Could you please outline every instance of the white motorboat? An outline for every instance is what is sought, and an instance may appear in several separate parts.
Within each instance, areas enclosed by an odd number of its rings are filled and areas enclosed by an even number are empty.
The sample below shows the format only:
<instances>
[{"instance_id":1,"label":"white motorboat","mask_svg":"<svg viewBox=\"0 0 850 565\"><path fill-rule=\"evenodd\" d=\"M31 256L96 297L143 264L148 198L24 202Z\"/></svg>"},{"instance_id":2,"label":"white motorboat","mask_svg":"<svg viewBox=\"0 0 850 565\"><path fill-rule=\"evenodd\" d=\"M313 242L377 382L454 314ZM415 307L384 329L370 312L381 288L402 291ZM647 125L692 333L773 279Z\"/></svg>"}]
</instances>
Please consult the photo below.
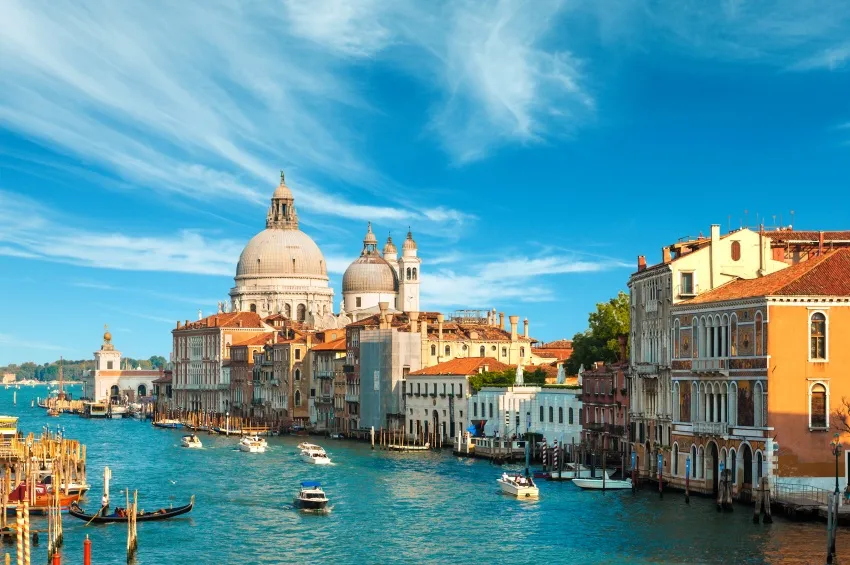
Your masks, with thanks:
<instances>
[{"instance_id":1,"label":"white motorboat","mask_svg":"<svg viewBox=\"0 0 850 565\"><path fill-rule=\"evenodd\" d=\"M539 498L539 490L532 478L519 474L510 475L504 472L503 475L497 480L503 493L520 498Z\"/></svg>"},{"instance_id":2,"label":"white motorboat","mask_svg":"<svg viewBox=\"0 0 850 565\"><path fill-rule=\"evenodd\" d=\"M267 446L267 444L265 440L257 436L244 436L239 443L239 450L243 452L252 453L265 453Z\"/></svg>"},{"instance_id":3,"label":"white motorboat","mask_svg":"<svg viewBox=\"0 0 850 565\"><path fill-rule=\"evenodd\" d=\"M127 412L127 406L117 405L110 405L109 417L113 419L122 419Z\"/></svg>"},{"instance_id":4,"label":"white motorboat","mask_svg":"<svg viewBox=\"0 0 850 565\"><path fill-rule=\"evenodd\" d=\"M181 446L186 448L190 448L199 449L203 447L202 443L198 436L194 434L189 434L191 435L186 435L181 438Z\"/></svg>"},{"instance_id":5,"label":"white motorboat","mask_svg":"<svg viewBox=\"0 0 850 565\"><path fill-rule=\"evenodd\" d=\"M620 480L604 478L575 478L572 480L573 484L583 489L604 490L617 490L632 489L632 483L631 479Z\"/></svg>"},{"instance_id":6,"label":"white motorboat","mask_svg":"<svg viewBox=\"0 0 850 565\"><path fill-rule=\"evenodd\" d=\"M303 510L318 511L326 511L329 500L318 482L312 481L305 481L301 483L301 488L298 494L293 501L295 507Z\"/></svg>"},{"instance_id":7,"label":"white motorboat","mask_svg":"<svg viewBox=\"0 0 850 565\"><path fill-rule=\"evenodd\" d=\"M321 446L307 442L300 442L297 447L300 451L312 449L319 449L319 450L323 449Z\"/></svg>"},{"instance_id":8,"label":"white motorboat","mask_svg":"<svg viewBox=\"0 0 850 565\"><path fill-rule=\"evenodd\" d=\"M323 448L319 447L317 448L305 449L301 451L300 458L305 462L318 465L326 465L331 463L330 459L327 455Z\"/></svg>"}]
</instances>

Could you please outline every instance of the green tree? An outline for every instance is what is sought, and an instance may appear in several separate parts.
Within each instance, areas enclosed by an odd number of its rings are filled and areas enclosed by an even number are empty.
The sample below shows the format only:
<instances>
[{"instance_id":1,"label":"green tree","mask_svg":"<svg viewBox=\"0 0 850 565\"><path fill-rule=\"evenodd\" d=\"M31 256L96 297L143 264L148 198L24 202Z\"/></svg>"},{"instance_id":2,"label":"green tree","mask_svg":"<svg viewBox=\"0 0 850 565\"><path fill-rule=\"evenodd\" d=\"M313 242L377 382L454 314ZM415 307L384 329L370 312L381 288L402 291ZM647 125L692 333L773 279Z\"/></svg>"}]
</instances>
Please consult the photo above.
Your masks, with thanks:
<instances>
[{"instance_id":1,"label":"green tree","mask_svg":"<svg viewBox=\"0 0 850 565\"><path fill-rule=\"evenodd\" d=\"M162 356L153 355L149 359L152 367L156 369L166 366L166 359Z\"/></svg>"},{"instance_id":2,"label":"green tree","mask_svg":"<svg viewBox=\"0 0 850 565\"><path fill-rule=\"evenodd\" d=\"M588 321L589 325L588 329L583 332L576 334L573 338L573 351L566 364L566 371L570 374L576 374L582 364L587 369L596 361L611 362L615 361L619 358L620 352L618 336L623 335L628 335L630 320L630 298L627 293L620 291L617 296L604 303L597 303L595 311L590 313Z\"/></svg>"}]
</instances>

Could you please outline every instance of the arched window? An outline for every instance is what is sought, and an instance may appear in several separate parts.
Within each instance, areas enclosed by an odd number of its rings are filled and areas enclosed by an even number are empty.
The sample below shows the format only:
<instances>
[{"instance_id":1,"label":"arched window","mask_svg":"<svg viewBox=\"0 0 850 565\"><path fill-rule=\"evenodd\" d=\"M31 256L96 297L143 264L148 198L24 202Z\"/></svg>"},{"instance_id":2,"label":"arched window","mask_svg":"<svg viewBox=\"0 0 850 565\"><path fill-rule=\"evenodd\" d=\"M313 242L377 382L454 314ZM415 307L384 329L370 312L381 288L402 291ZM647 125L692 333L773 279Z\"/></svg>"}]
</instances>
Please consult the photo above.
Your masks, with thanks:
<instances>
[{"instance_id":1,"label":"arched window","mask_svg":"<svg viewBox=\"0 0 850 565\"><path fill-rule=\"evenodd\" d=\"M569 406L568 411L568 424L573 425L574 423L574 415L573 408Z\"/></svg>"},{"instance_id":2,"label":"arched window","mask_svg":"<svg viewBox=\"0 0 850 565\"><path fill-rule=\"evenodd\" d=\"M294 378L296 381L300 381L301 377L301 373L300 369L295 369L294 374Z\"/></svg>"},{"instance_id":3,"label":"arched window","mask_svg":"<svg viewBox=\"0 0 850 565\"><path fill-rule=\"evenodd\" d=\"M485 355L485 346L481 345L483 346L480 346L479 354L480 357L484 357Z\"/></svg>"},{"instance_id":4,"label":"arched window","mask_svg":"<svg viewBox=\"0 0 850 565\"><path fill-rule=\"evenodd\" d=\"M295 406L297 407L301 406L301 394L299 390L296 390L295 393L294 398Z\"/></svg>"},{"instance_id":5,"label":"arched window","mask_svg":"<svg viewBox=\"0 0 850 565\"><path fill-rule=\"evenodd\" d=\"M583 424L582 415L582 408L579 408L578 411L578 422L576 422L580 425Z\"/></svg>"},{"instance_id":6,"label":"arched window","mask_svg":"<svg viewBox=\"0 0 850 565\"><path fill-rule=\"evenodd\" d=\"M415 280L417 279L417 269L415 266L412 270L412 279Z\"/></svg>"},{"instance_id":7,"label":"arched window","mask_svg":"<svg viewBox=\"0 0 850 565\"><path fill-rule=\"evenodd\" d=\"M432 356L436 356L437 352L437 346L433 344L431 346L431 354Z\"/></svg>"},{"instance_id":8,"label":"arched window","mask_svg":"<svg viewBox=\"0 0 850 565\"><path fill-rule=\"evenodd\" d=\"M739 241L733 241L731 245L731 257L733 261L739 261L741 257L741 245Z\"/></svg>"},{"instance_id":9,"label":"arched window","mask_svg":"<svg viewBox=\"0 0 850 565\"><path fill-rule=\"evenodd\" d=\"M732 482L737 484L737 454L735 450L731 448L730 453L730 463L729 468L731 472Z\"/></svg>"},{"instance_id":10,"label":"arched window","mask_svg":"<svg viewBox=\"0 0 850 565\"><path fill-rule=\"evenodd\" d=\"M760 356L764 354L763 339L763 327L762 329L763 320L761 312L757 312L755 316L754 334L755 338L755 355Z\"/></svg>"},{"instance_id":11,"label":"arched window","mask_svg":"<svg viewBox=\"0 0 850 565\"><path fill-rule=\"evenodd\" d=\"M451 349L449 345L446 345L444 349L445 354L446 356L450 356L451 354Z\"/></svg>"},{"instance_id":12,"label":"arched window","mask_svg":"<svg viewBox=\"0 0 850 565\"><path fill-rule=\"evenodd\" d=\"M297 307L297 317L298 321L302 321L302 322L306 320L306 305L300 303Z\"/></svg>"},{"instance_id":13,"label":"arched window","mask_svg":"<svg viewBox=\"0 0 850 565\"><path fill-rule=\"evenodd\" d=\"M408 267L406 270L406 278L407 280L411 280L411 276L412 272L411 273L411 268Z\"/></svg>"},{"instance_id":14,"label":"arched window","mask_svg":"<svg viewBox=\"0 0 850 565\"><path fill-rule=\"evenodd\" d=\"M757 381L754 386L753 391L753 417L754 421L753 423L754 427L761 427L765 425L763 418L763 400L764 398L763 387L761 383Z\"/></svg>"},{"instance_id":15,"label":"arched window","mask_svg":"<svg viewBox=\"0 0 850 565\"><path fill-rule=\"evenodd\" d=\"M525 356L525 349L524 347L520 347L520 358L524 358Z\"/></svg>"},{"instance_id":16,"label":"arched window","mask_svg":"<svg viewBox=\"0 0 850 565\"><path fill-rule=\"evenodd\" d=\"M809 403L810 411L809 415L810 421L809 428L819 428L823 429L827 428L827 390L825 385L821 383L815 383L811 385Z\"/></svg>"},{"instance_id":17,"label":"arched window","mask_svg":"<svg viewBox=\"0 0 850 565\"><path fill-rule=\"evenodd\" d=\"M691 451L690 459L691 465L690 463L691 478L696 478L696 468L697 464L696 457L696 447L692 444Z\"/></svg>"},{"instance_id":18,"label":"arched window","mask_svg":"<svg viewBox=\"0 0 850 565\"><path fill-rule=\"evenodd\" d=\"M544 422L544 407L541 405L539 408L539 418L540 422Z\"/></svg>"},{"instance_id":19,"label":"arched window","mask_svg":"<svg viewBox=\"0 0 850 565\"><path fill-rule=\"evenodd\" d=\"M549 421L550 423L554 423L554 411L553 407L550 406L549 409Z\"/></svg>"},{"instance_id":20,"label":"arched window","mask_svg":"<svg viewBox=\"0 0 850 565\"><path fill-rule=\"evenodd\" d=\"M678 445L677 443L673 445L672 456L672 472L674 476L678 476Z\"/></svg>"},{"instance_id":21,"label":"arched window","mask_svg":"<svg viewBox=\"0 0 850 565\"><path fill-rule=\"evenodd\" d=\"M558 422L559 424L563 424L563 409L564 408L560 407L558 409Z\"/></svg>"},{"instance_id":22,"label":"arched window","mask_svg":"<svg viewBox=\"0 0 850 565\"><path fill-rule=\"evenodd\" d=\"M691 347L692 351L692 357L697 359L699 352L699 340L698 325L698 321L696 317L694 317L692 323Z\"/></svg>"},{"instance_id":23,"label":"arched window","mask_svg":"<svg viewBox=\"0 0 850 565\"><path fill-rule=\"evenodd\" d=\"M678 319L674 320L673 339L673 358L678 359L680 355L680 348L679 350L680 342L680 323Z\"/></svg>"},{"instance_id":24,"label":"arched window","mask_svg":"<svg viewBox=\"0 0 850 565\"><path fill-rule=\"evenodd\" d=\"M250 306L250 312L256 313L257 310L256 305L255 303L251 303Z\"/></svg>"},{"instance_id":25,"label":"arched window","mask_svg":"<svg viewBox=\"0 0 850 565\"><path fill-rule=\"evenodd\" d=\"M137 393L139 397L143 397L146 396L147 390L145 385L144 384L140 384L137 389Z\"/></svg>"},{"instance_id":26,"label":"arched window","mask_svg":"<svg viewBox=\"0 0 850 565\"><path fill-rule=\"evenodd\" d=\"M756 480L760 480L763 475L762 462L763 460L761 451L757 451L756 474Z\"/></svg>"},{"instance_id":27,"label":"arched window","mask_svg":"<svg viewBox=\"0 0 850 565\"><path fill-rule=\"evenodd\" d=\"M507 349L508 348L504 347L502 349L502 357L507 357Z\"/></svg>"},{"instance_id":28,"label":"arched window","mask_svg":"<svg viewBox=\"0 0 850 565\"><path fill-rule=\"evenodd\" d=\"M827 359L826 338L826 318L824 314L820 312L816 312L811 315L810 332L810 359Z\"/></svg>"},{"instance_id":29,"label":"arched window","mask_svg":"<svg viewBox=\"0 0 850 565\"><path fill-rule=\"evenodd\" d=\"M730 334L731 356L737 356L737 316L733 313L730 319Z\"/></svg>"}]
</instances>

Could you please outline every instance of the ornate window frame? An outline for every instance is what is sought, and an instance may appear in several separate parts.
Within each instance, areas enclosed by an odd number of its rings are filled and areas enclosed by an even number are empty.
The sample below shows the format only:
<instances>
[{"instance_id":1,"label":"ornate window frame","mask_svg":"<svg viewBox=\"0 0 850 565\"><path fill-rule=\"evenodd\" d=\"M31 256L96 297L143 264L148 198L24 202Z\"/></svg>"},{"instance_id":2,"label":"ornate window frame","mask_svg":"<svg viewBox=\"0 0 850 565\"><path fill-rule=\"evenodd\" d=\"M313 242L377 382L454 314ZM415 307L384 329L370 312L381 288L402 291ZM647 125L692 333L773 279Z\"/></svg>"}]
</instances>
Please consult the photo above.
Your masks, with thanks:
<instances>
[{"instance_id":1,"label":"ornate window frame","mask_svg":"<svg viewBox=\"0 0 850 565\"><path fill-rule=\"evenodd\" d=\"M830 428L830 378L809 378L807 381L807 402L808 424L808 428L810 432L815 431L828 431ZM813 427L812 422L812 404L811 404L813 388L819 384L825 388L826 427Z\"/></svg>"},{"instance_id":2,"label":"ornate window frame","mask_svg":"<svg viewBox=\"0 0 850 565\"><path fill-rule=\"evenodd\" d=\"M830 334L829 327L829 307L810 307L808 312L807 321L807 333L808 337L807 344L807 351L808 361L814 363L825 363L829 362L829 338ZM818 313L824 316L825 320L824 325L824 358L813 358L811 355L811 346L812 332L811 334L812 317Z\"/></svg>"}]
</instances>

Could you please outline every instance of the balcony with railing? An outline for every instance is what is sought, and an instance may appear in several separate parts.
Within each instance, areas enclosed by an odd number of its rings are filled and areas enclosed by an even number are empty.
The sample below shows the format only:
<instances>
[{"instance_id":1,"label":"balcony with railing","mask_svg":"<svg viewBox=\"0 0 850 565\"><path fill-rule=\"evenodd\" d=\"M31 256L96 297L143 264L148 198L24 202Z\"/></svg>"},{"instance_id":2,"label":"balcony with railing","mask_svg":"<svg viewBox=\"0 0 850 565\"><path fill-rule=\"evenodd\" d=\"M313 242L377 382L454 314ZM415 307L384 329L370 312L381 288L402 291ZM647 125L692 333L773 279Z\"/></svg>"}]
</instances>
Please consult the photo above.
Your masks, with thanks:
<instances>
[{"instance_id":1,"label":"balcony with railing","mask_svg":"<svg viewBox=\"0 0 850 565\"><path fill-rule=\"evenodd\" d=\"M359 402L359 395L347 393L345 396L345 401L347 402L351 402L355 403Z\"/></svg>"},{"instance_id":2,"label":"balcony with railing","mask_svg":"<svg viewBox=\"0 0 850 565\"><path fill-rule=\"evenodd\" d=\"M693 433L703 435L717 435L722 436L728 434L728 422L712 422L698 421L693 423Z\"/></svg>"},{"instance_id":3,"label":"balcony with railing","mask_svg":"<svg viewBox=\"0 0 850 565\"><path fill-rule=\"evenodd\" d=\"M712 358L700 358L692 360L692 371L696 373L721 374L728 376L729 363L729 359L725 357L716 357Z\"/></svg>"},{"instance_id":4,"label":"balcony with railing","mask_svg":"<svg viewBox=\"0 0 850 565\"><path fill-rule=\"evenodd\" d=\"M314 375L318 378L334 378L335 376L335 371L331 370L316 370Z\"/></svg>"}]
</instances>

